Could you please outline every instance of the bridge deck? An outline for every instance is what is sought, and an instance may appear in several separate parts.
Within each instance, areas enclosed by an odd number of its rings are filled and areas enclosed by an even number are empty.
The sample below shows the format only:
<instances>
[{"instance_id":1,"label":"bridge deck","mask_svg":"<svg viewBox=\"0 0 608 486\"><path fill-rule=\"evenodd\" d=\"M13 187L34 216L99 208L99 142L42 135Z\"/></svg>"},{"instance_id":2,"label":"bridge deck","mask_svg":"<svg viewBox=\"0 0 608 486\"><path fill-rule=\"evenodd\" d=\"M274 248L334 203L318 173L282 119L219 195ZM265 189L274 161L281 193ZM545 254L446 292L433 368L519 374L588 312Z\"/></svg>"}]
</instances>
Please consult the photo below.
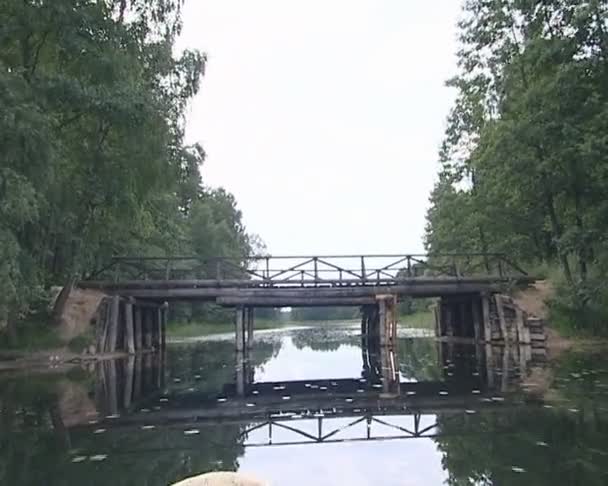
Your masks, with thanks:
<instances>
[{"instance_id":1,"label":"bridge deck","mask_svg":"<svg viewBox=\"0 0 608 486\"><path fill-rule=\"evenodd\" d=\"M113 278L87 279L79 282L79 287L98 289L110 293L142 299L161 301L170 300L210 301L227 306L243 305L260 307L350 305L373 304L378 295L429 297L460 294L494 293L512 285L527 285L535 280L501 254L468 254L464 255L381 255L290 257L258 257L242 261L220 258L201 261L190 257L170 258L116 258L110 268L101 272L101 276L107 276L109 270L114 272Z\"/></svg>"}]
</instances>

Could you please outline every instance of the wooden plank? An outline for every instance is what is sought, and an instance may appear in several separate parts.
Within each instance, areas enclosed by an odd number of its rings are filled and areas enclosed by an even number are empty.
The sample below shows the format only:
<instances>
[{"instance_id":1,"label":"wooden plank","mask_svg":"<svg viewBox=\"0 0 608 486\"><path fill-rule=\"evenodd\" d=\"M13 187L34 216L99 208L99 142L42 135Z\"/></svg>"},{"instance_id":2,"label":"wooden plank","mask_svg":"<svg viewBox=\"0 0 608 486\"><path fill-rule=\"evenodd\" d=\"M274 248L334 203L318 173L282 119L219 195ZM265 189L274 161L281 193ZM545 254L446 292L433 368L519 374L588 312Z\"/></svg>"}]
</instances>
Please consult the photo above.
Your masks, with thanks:
<instances>
[{"instance_id":1,"label":"wooden plank","mask_svg":"<svg viewBox=\"0 0 608 486\"><path fill-rule=\"evenodd\" d=\"M482 294L481 298L482 308L483 330L483 337L485 342L490 342L492 339L491 318L490 315L490 302L488 296Z\"/></svg>"},{"instance_id":2,"label":"wooden plank","mask_svg":"<svg viewBox=\"0 0 608 486\"><path fill-rule=\"evenodd\" d=\"M77 284L80 288L105 290L110 291L116 290L120 291L142 289L187 289L191 288L206 289L229 288L246 288L265 287L269 280L257 279L244 280L240 279L181 279L179 280L128 280L116 282L108 280L100 281L82 281ZM434 277L384 278L379 280L380 284L387 284L401 286L407 286L453 284L458 285L465 284L494 284L499 283L508 284L513 282L523 284L534 283L537 279L531 277L503 278L493 276L479 277L467 277L438 276ZM350 279L346 275L341 279L323 279L323 284L343 284L349 282L353 284L358 282L363 285L360 279L354 277ZM313 278L303 280L304 285L309 284L312 288L318 282ZM277 278L272 282L290 284L289 280L284 280ZM374 279L365 284L369 287L375 286L378 280ZM303 283L299 280L290 282L294 285Z\"/></svg>"},{"instance_id":3,"label":"wooden plank","mask_svg":"<svg viewBox=\"0 0 608 486\"><path fill-rule=\"evenodd\" d=\"M525 329L524 320L524 314L522 310L519 306L515 305L516 318L517 336L517 341L521 344L527 344L530 342L527 340L528 336Z\"/></svg>"},{"instance_id":4,"label":"wooden plank","mask_svg":"<svg viewBox=\"0 0 608 486\"><path fill-rule=\"evenodd\" d=\"M141 299L153 299L161 301L180 300L189 300L212 301L221 298L269 297L290 299L307 298L347 298L375 296L379 293L389 293L400 296L425 297L439 297L449 295L492 293L501 291L503 287L499 285L479 284L452 283L446 284L399 286L386 286L350 287L346 286L310 288L311 287L245 289L229 288L188 288L120 290L123 295L130 296Z\"/></svg>"},{"instance_id":5,"label":"wooden plank","mask_svg":"<svg viewBox=\"0 0 608 486\"><path fill-rule=\"evenodd\" d=\"M336 298L313 298L315 297L303 298L292 297L290 298L268 297L222 297L215 300L217 304L225 306L242 306L265 307L307 307L330 306L350 306L373 305L376 301L374 297L368 297Z\"/></svg>"},{"instance_id":6,"label":"wooden plank","mask_svg":"<svg viewBox=\"0 0 608 486\"><path fill-rule=\"evenodd\" d=\"M135 334L133 318L133 304L130 302L126 302L124 305L125 321L125 333L126 347L127 351L131 354L135 353Z\"/></svg>"}]
</instances>

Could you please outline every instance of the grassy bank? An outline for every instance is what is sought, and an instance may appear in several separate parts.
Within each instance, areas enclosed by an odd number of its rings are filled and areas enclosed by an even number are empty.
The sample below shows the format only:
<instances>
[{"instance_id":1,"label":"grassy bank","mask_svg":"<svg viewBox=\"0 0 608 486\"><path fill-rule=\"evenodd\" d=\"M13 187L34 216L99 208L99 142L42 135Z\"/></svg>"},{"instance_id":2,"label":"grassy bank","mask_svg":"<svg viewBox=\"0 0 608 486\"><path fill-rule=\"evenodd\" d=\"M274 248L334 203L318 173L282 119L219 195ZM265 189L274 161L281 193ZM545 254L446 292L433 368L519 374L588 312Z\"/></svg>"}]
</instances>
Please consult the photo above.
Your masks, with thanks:
<instances>
[{"instance_id":1,"label":"grassy bank","mask_svg":"<svg viewBox=\"0 0 608 486\"><path fill-rule=\"evenodd\" d=\"M182 338L203 336L233 332L234 328L234 323L220 323L198 322L185 323L175 322L170 322L167 328L167 335L170 337ZM294 321L287 321L267 319L255 319L255 330L274 329L284 327L288 325L294 325Z\"/></svg>"},{"instance_id":2,"label":"grassy bank","mask_svg":"<svg viewBox=\"0 0 608 486\"><path fill-rule=\"evenodd\" d=\"M399 325L403 327L412 328L430 329L434 329L435 324L434 319L433 312L426 310L424 311L419 311L412 314L404 315L399 316Z\"/></svg>"}]
</instances>

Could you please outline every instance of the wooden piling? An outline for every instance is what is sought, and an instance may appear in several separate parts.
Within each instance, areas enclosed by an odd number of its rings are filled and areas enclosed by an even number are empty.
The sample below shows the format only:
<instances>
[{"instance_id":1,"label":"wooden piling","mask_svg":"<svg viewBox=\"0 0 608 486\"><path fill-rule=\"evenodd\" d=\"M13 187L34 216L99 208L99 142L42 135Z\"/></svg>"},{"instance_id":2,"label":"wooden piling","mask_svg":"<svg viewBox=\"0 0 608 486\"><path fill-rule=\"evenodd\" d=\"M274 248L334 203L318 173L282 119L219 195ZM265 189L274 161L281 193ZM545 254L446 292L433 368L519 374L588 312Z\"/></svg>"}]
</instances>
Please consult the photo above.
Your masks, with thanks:
<instances>
[{"instance_id":1,"label":"wooden piling","mask_svg":"<svg viewBox=\"0 0 608 486\"><path fill-rule=\"evenodd\" d=\"M123 393L124 401L124 405L125 409L129 409L132 402L134 386L135 360L135 356L129 356L126 363L125 383L124 394Z\"/></svg>"},{"instance_id":2,"label":"wooden piling","mask_svg":"<svg viewBox=\"0 0 608 486\"><path fill-rule=\"evenodd\" d=\"M495 294L495 301L499 318L499 321L502 337L506 345L509 341L509 337L507 329L506 321L504 313L503 302L501 294Z\"/></svg>"},{"instance_id":3,"label":"wooden piling","mask_svg":"<svg viewBox=\"0 0 608 486\"><path fill-rule=\"evenodd\" d=\"M250 350L253 346L254 334L254 308L250 307L247 310L247 346Z\"/></svg>"},{"instance_id":4,"label":"wooden piling","mask_svg":"<svg viewBox=\"0 0 608 486\"><path fill-rule=\"evenodd\" d=\"M107 345L106 351L111 352L115 352L117 348L118 340L118 328L119 324L120 304L120 298L117 294L111 298L110 312L110 316Z\"/></svg>"},{"instance_id":5,"label":"wooden piling","mask_svg":"<svg viewBox=\"0 0 608 486\"><path fill-rule=\"evenodd\" d=\"M482 310L483 328L484 332L483 333L483 337L484 341L489 343L492 339L492 335L490 315L490 304L488 295L484 294L481 296Z\"/></svg>"},{"instance_id":6,"label":"wooden piling","mask_svg":"<svg viewBox=\"0 0 608 486\"><path fill-rule=\"evenodd\" d=\"M161 340L163 325L163 312L162 307L159 306L155 312L155 326L154 345L157 350L161 350Z\"/></svg>"},{"instance_id":7,"label":"wooden piling","mask_svg":"<svg viewBox=\"0 0 608 486\"><path fill-rule=\"evenodd\" d=\"M135 304L134 311L134 335L135 347L136 351L141 351L143 347L143 337L142 312L142 308Z\"/></svg>"},{"instance_id":8,"label":"wooden piling","mask_svg":"<svg viewBox=\"0 0 608 486\"><path fill-rule=\"evenodd\" d=\"M168 309L169 303L165 302L162 307L162 315L161 338L161 349L164 351L166 348L166 330L168 323Z\"/></svg>"},{"instance_id":9,"label":"wooden piling","mask_svg":"<svg viewBox=\"0 0 608 486\"><path fill-rule=\"evenodd\" d=\"M101 304L99 310L99 318L97 324L97 328L96 332L97 336L97 352L101 353L106 350L109 324L110 305L108 299L104 299Z\"/></svg>"},{"instance_id":10,"label":"wooden piling","mask_svg":"<svg viewBox=\"0 0 608 486\"><path fill-rule=\"evenodd\" d=\"M236 350L239 352L243 352L244 348L244 322L243 324L244 312L243 307L240 306L236 308L235 338Z\"/></svg>"},{"instance_id":11,"label":"wooden piling","mask_svg":"<svg viewBox=\"0 0 608 486\"><path fill-rule=\"evenodd\" d=\"M118 412L118 398L116 360L111 359L107 360L103 363L108 369L107 377L108 379L108 389L109 411L111 415L116 415Z\"/></svg>"},{"instance_id":12,"label":"wooden piling","mask_svg":"<svg viewBox=\"0 0 608 486\"><path fill-rule=\"evenodd\" d=\"M131 301L127 301L124 305L125 323L125 334L126 348L129 354L135 354L135 334L133 318L133 305Z\"/></svg>"},{"instance_id":13,"label":"wooden piling","mask_svg":"<svg viewBox=\"0 0 608 486\"><path fill-rule=\"evenodd\" d=\"M471 302L472 308L472 312L474 332L474 337L477 342L481 341L482 337L481 322L481 315L480 303L478 298L474 297Z\"/></svg>"},{"instance_id":14,"label":"wooden piling","mask_svg":"<svg viewBox=\"0 0 608 486\"><path fill-rule=\"evenodd\" d=\"M152 343L153 321L153 310L146 308L142 308L142 327L144 342L144 347L148 350L152 348Z\"/></svg>"},{"instance_id":15,"label":"wooden piling","mask_svg":"<svg viewBox=\"0 0 608 486\"><path fill-rule=\"evenodd\" d=\"M379 333L380 341L380 346L386 346L388 343L388 337L387 333L388 329L387 322L387 307L385 299L382 298L378 300Z\"/></svg>"}]
</instances>

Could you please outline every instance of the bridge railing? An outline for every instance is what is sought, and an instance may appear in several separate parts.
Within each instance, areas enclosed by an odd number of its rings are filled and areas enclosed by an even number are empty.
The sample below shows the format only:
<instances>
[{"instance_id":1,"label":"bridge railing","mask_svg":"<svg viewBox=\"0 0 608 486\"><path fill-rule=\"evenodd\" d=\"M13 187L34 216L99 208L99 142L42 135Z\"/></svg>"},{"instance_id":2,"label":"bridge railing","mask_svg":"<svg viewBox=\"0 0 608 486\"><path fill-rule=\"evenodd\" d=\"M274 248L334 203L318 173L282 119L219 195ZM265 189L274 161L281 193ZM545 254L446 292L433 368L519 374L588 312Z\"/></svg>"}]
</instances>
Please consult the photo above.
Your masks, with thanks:
<instances>
[{"instance_id":1,"label":"bridge railing","mask_svg":"<svg viewBox=\"0 0 608 486\"><path fill-rule=\"evenodd\" d=\"M254 256L243 259L219 257L201 259L196 257L114 257L108 267L86 279L131 280L186 280L251 281L263 286L320 286L383 285L418 278L450 277L454 278L475 277L509 278L527 276L526 272L501 253L463 253L459 254L410 254L298 256Z\"/></svg>"}]
</instances>

